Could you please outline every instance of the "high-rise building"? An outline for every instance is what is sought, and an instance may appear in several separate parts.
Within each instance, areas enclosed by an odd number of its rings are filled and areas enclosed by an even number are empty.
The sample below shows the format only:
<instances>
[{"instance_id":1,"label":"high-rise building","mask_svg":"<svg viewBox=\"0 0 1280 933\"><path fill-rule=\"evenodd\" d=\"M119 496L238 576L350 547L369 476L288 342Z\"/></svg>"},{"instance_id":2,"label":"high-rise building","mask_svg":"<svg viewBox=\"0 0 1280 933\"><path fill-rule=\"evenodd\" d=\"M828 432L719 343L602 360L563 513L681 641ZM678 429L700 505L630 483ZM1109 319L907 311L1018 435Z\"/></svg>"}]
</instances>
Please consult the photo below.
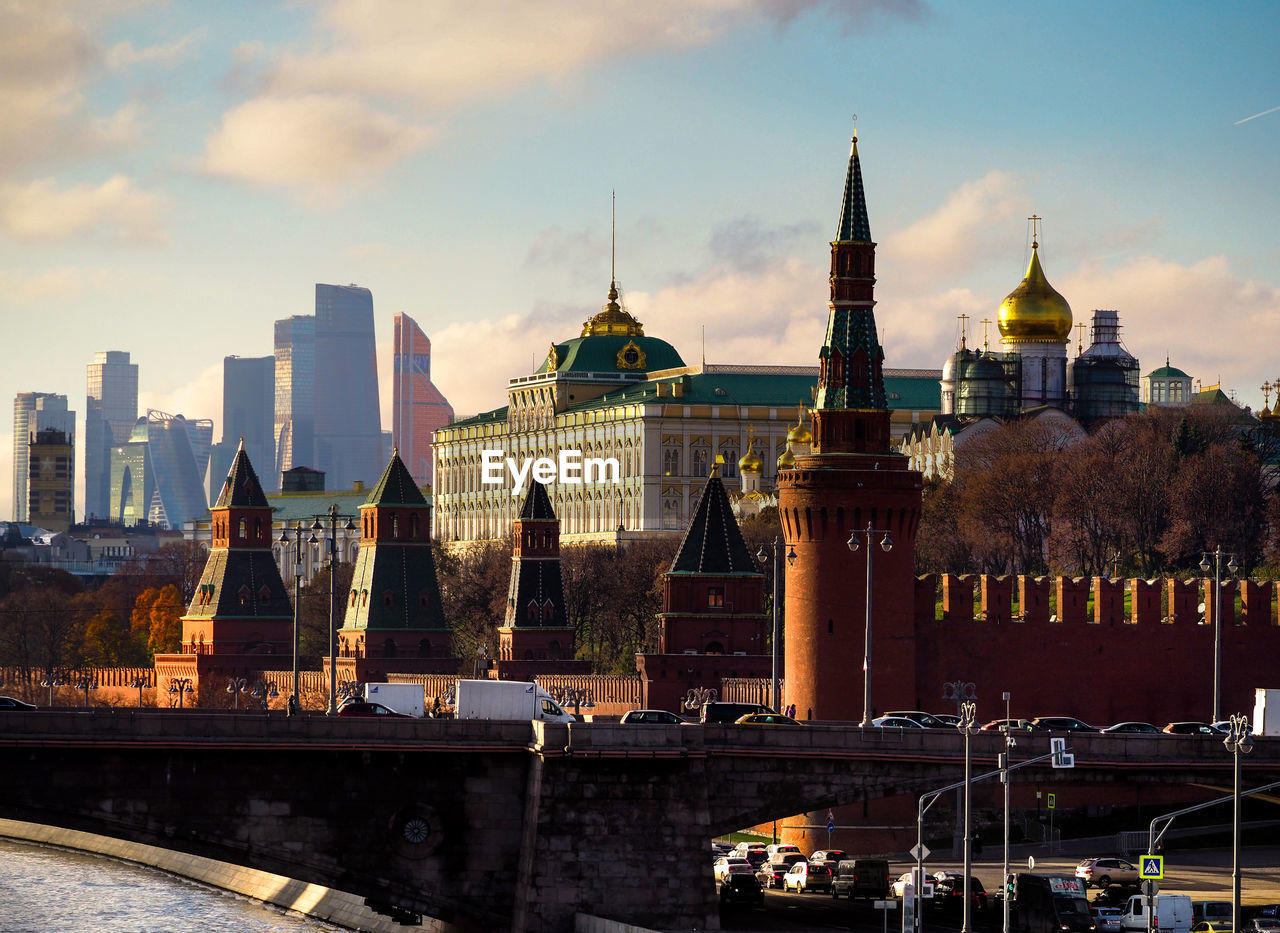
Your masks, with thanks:
<instances>
[{"instance_id":1,"label":"high-rise building","mask_svg":"<svg viewBox=\"0 0 1280 933\"><path fill-rule=\"evenodd\" d=\"M36 430L28 447L27 468L27 522L51 531L66 532L74 522L74 448L73 433L58 428L49 427Z\"/></svg>"},{"instance_id":2,"label":"high-rise building","mask_svg":"<svg viewBox=\"0 0 1280 933\"><path fill-rule=\"evenodd\" d=\"M317 468L315 453L315 419L316 320L313 316L297 315L274 323L274 422L275 470L268 489L279 490L281 473L299 466Z\"/></svg>"},{"instance_id":3,"label":"high-rise building","mask_svg":"<svg viewBox=\"0 0 1280 933\"><path fill-rule=\"evenodd\" d=\"M251 462L269 466L274 464L274 382L275 356L245 358L228 355L224 360L223 407L221 442L213 446L205 476L206 494L210 503L217 502L241 441Z\"/></svg>"},{"instance_id":4,"label":"high-rise building","mask_svg":"<svg viewBox=\"0 0 1280 933\"><path fill-rule=\"evenodd\" d=\"M353 285L343 286L316 284L315 303L314 433L316 461L310 465L326 473L328 489L350 488L356 480L372 484L383 472L381 429L372 296L368 289Z\"/></svg>"},{"instance_id":5,"label":"high-rise building","mask_svg":"<svg viewBox=\"0 0 1280 933\"><path fill-rule=\"evenodd\" d=\"M454 415L452 407L430 379L430 341L409 315L397 313L394 317L394 371L392 417L392 438L402 460L418 485L432 484L432 432L451 423Z\"/></svg>"},{"instance_id":6,"label":"high-rise building","mask_svg":"<svg viewBox=\"0 0 1280 933\"><path fill-rule=\"evenodd\" d=\"M75 411L68 411L66 395L40 392L20 392L15 396L14 407L13 466L13 518L19 522L28 522L28 480L29 472L28 449L38 432L48 429L55 429L70 439L74 433Z\"/></svg>"},{"instance_id":7,"label":"high-rise building","mask_svg":"<svg viewBox=\"0 0 1280 933\"><path fill-rule=\"evenodd\" d=\"M130 353L121 351L98 351L87 368L87 390L84 443L85 497L84 513L87 518L95 517L104 518L110 514L111 466L111 448L128 441L137 419L138 389L138 366L130 362Z\"/></svg>"},{"instance_id":8,"label":"high-rise building","mask_svg":"<svg viewBox=\"0 0 1280 933\"><path fill-rule=\"evenodd\" d=\"M181 415L173 416L149 409L146 416L138 420L128 442L113 449L111 459L109 518L113 521L131 526L143 520L172 529L181 529L186 520L204 517L208 507L202 482L203 472L197 452L203 443L205 462L208 456L207 437L211 435L212 422L207 419L188 420Z\"/></svg>"}]
</instances>

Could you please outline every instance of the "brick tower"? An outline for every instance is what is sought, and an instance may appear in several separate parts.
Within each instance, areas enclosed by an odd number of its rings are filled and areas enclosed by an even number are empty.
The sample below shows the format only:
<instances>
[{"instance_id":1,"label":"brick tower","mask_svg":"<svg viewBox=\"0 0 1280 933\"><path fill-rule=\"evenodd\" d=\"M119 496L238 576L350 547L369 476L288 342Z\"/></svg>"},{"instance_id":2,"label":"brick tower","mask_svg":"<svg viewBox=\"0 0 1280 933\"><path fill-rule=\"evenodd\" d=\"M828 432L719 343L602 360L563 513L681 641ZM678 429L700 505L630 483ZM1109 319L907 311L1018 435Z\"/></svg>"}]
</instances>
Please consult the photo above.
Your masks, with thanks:
<instances>
[{"instance_id":1,"label":"brick tower","mask_svg":"<svg viewBox=\"0 0 1280 933\"><path fill-rule=\"evenodd\" d=\"M875 243L871 239L855 135L850 156L837 237L831 244L829 322L819 357L819 385L812 414L814 439L811 453L796 456L794 467L778 473L779 505L786 543L798 556L786 569L785 624L785 703L795 705L800 718L860 721L863 715L863 666L867 587L868 525L873 529L870 715L897 707L914 708L919 699L914 673L914 547L921 506L921 478L893 448L882 368L883 358L873 311ZM892 551L881 549L885 530L892 537ZM847 542L857 532L858 550L852 553Z\"/></svg>"},{"instance_id":2,"label":"brick tower","mask_svg":"<svg viewBox=\"0 0 1280 933\"><path fill-rule=\"evenodd\" d=\"M539 674L566 673L590 673L590 662L574 660L574 630L567 617L563 588L559 544L560 524L551 504L544 484L533 480L512 528L512 567L505 618L498 630L498 657L494 667L500 679L525 680Z\"/></svg>"}]
</instances>

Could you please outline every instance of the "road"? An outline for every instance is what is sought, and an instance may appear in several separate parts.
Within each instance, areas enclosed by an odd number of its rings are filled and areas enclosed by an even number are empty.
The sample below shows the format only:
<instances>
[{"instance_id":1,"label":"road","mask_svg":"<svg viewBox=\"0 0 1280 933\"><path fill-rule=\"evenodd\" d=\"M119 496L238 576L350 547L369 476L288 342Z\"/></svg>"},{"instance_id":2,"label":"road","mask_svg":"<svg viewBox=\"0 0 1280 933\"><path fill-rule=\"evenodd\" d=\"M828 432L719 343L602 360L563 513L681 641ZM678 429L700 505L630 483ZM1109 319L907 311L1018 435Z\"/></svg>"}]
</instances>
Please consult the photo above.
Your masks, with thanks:
<instances>
[{"instance_id":1,"label":"road","mask_svg":"<svg viewBox=\"0 0 1280 933\"><path fill-rule=\"evenodd\" d=\"M764 909L734 908L723 910L721 920L723 931L782 931L855 930L861 933L882 933L901 930L901 910L877 911L867 902L852 902L817 893L799 894L772 889L766 891ZM1165 880L1161 884L1161 893L1186 893L1196 899L1231 900L1231 851L1226 849L1175 851L1166 854ZM1280 902L1280 847L1251 847L1241 852L1242 906L1247 907ZM972 861L972 872L989 892L1000 890L1001 861L985 858ZM1036 858L1036 874L1073 874L1080 857ZM960 929L960 917L942 916L926 909L923 929L940 933L951 933ZM989 916L971 917L975 932L999 931L1002 920L998 909ZM950 860L932 860L926 864L927 871L959 871L961 865ZM890 861L891 879L914 867L905 861ZM1025 859L1011 862L1011 871L1026 871Z\"/></svg>"}]
</instances>

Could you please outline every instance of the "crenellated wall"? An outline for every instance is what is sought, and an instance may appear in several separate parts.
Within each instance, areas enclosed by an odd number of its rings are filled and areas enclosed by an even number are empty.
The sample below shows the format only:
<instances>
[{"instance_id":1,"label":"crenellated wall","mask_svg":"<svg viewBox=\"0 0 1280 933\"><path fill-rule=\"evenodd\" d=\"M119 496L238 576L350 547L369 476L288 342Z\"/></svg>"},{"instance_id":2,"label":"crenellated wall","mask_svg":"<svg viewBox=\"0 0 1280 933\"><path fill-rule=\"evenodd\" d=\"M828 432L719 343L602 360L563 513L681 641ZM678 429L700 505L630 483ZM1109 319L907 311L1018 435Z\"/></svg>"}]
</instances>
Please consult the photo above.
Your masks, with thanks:
<instances>
[{"instance_id":1,"label":"crenellated wall","mask_svg":"<svg viewBox=\"0 0 1280 933\"><path fill-rule=\"evenodd\" d=\"M1006 577L944 574L918 577L915 589L917 600L942 601L942 619L931 609L916 605L916 708L944 710L941 685L959 680L976 683L981 720L1003 717L1002 692L1010 690L1013 716L1072 715L1098 725L1131 719L1163 724L1175 720L1207 720L1212 714L1213 580ZM1272 582L1224 581L1221 592L1222 714L1252 711L1255 687L1280 686L1275 664L1280 657L1280 634Z\"/></svg>"}]
</instances>

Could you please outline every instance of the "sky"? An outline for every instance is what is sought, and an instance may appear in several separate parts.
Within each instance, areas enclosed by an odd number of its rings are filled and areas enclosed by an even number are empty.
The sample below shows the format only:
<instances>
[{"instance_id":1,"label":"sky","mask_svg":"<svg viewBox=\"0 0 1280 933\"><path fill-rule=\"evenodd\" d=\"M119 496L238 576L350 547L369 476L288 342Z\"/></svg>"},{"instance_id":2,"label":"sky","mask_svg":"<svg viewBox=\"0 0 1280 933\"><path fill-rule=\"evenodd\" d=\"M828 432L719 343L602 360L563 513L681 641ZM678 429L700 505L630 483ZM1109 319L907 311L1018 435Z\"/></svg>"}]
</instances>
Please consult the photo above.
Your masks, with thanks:
<instances>
[{"instance_id":1,"label":"sky","mask_svg":"<svg viewBox=\"0 0 1280 933\"><path fill-rule=\"evenodd\" d=\"M373 290L384 427L389 425L392 315L410 314L433 341L433 379L462 416L504 405L507 379L523 375L605 303L611 272L611 212L616 191L616 273L627 309L692 363L707 362L814 365L825 327L830 238L835 235L854 116L877 260L876 313L889 368L936 368L957 347L964 313L971 347L1025 272L1035 213L1045 275L1086 325L1096 307L1119 310L1122 340L1147 373L1166 361L1260 409L1264 382L1280 381L1280 48L1280 7L1268 2L932 2L921 0L227 0L15 0L0 6L0 317L9 349L0 365L0 397L33 390L66 394L83 430L86 367L97 350L127 350L139 367L139 408L213 419L220 439L222 358L270 355L274 320L314 312L314 283L360 284ZM0 438L0 516L12 515L12 418Z\"/></svg>"}]
</instances>

